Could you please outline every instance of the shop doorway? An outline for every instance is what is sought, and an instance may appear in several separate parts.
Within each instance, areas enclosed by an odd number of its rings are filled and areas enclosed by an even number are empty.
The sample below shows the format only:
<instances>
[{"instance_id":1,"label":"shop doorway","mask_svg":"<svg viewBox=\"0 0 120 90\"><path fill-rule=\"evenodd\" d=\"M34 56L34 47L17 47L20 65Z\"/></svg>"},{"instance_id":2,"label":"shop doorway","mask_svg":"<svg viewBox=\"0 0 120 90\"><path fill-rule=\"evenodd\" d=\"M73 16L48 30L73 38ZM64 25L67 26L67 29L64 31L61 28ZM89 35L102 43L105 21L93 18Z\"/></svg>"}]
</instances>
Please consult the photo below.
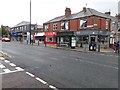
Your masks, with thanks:
<instances>
[{"instance_id":1,"label":"shop doorway","mask_svg":"<svg viewBox=\"0 0 120 90\"><path fill-rule=\"evenodd\" d=\"M92 51L96 51L97 38L97 36L90 36L89 41L89 50Z\"/></svg>"}]
</instances>

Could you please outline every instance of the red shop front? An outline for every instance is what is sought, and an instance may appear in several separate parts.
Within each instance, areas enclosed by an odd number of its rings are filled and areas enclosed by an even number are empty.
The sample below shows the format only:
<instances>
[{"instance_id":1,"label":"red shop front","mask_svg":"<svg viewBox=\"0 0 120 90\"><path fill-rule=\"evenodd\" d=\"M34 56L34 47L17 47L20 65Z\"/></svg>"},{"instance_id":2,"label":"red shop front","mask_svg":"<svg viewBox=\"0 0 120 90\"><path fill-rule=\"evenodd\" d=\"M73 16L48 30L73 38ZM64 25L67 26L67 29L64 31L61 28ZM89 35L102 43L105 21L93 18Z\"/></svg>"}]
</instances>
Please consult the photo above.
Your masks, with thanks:
<instances>
[{"instance_id":1,"label":"red shop front","mask_svg":"<svg viewBox=\"0 0 120 90\"><path fill-rule=\"evenodd\" d=\"M44 35L45 36L44 39L44 43L47 44L56 44L56 32L45 32Z\"/></svg>"}]
</instances>

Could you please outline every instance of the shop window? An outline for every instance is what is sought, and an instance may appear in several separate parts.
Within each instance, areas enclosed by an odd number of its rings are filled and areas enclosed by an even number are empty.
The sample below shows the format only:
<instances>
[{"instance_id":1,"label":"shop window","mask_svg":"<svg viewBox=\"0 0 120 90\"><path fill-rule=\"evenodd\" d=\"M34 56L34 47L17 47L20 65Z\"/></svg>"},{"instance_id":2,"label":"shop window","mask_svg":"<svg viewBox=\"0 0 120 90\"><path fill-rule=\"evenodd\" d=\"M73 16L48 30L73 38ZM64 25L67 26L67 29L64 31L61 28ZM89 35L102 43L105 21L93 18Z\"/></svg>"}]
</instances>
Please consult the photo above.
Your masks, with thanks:
<instances>
[{"instance_id":1,"label":"shop window","mask_svg":"<svg viewBox=\"0 0 120 90\"><path fill-rule=\"evenodd\" d=\"M61 29L64 30L68 30L69 28L69 22L67 21L63 22L61 22Z\"/></svg>"},{"instance_id":2,"label":"shop window","mask_svg":"<svg viewBox=\"0 0 120 90\"><path fill-rule=\"evenodd\" d=\"M81 30L82 28L86 28L87 26L87 19L85 18L81 19L80 20L80 26Z\"/></svg>"},{"instance_id":3,"label":"shop window","mask_svg":"<svg viewBox=\"0 0 120 90\"><path fill-rule=\"evenodd\" d=\"M56 38L54 37L46 37L46 41L49 42L55 42L56 40Z\"/></svg>"},{"instance_id":4,"label":"shop window","mask_svg":"<svg viewBox=\"0 0 120 90\"><path fill-rule=\"evenodd\" d=\"M53 26L53 31L56 31L57 29L57 23L54 23Z\"/></svg>"},{"instance_id":5,"label":"shop window","mask_svg":"<svg viewBox=\"0 0 120 90\"><path fill-rule=\"evenodd\" d=\"M48 31L48 25L45 25L45 31Z\"/></svg>"}]
</instances>

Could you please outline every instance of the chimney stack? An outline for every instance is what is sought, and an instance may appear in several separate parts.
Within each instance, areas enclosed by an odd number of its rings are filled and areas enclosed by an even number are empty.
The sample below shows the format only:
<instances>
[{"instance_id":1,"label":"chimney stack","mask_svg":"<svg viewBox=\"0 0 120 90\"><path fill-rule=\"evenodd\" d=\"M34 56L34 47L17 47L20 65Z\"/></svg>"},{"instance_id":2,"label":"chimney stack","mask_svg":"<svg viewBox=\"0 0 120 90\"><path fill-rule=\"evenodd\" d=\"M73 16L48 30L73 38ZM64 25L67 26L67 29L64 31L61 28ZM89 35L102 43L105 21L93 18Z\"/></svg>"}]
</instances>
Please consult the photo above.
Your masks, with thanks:
<instances>
[{"instance_id":1,"label":"chimney stack","mask_svg":"<svg viewBox=\"0 0 120 90\"><path fill-rule=\"evenodd\" d=\"M67 16L71 15L71 9L66 7L65 12L65 16Z\"/></svg>"},{"instance_id":2,"label":"chimney stack","mask_svg":"<svg viewBox=\"0 0 120 90\"><path fill-rule=\"evenodd\" d=\"M86 7L83 7L83 12L86 12Z\"/></svg>"},{"instance_id":3,"label":"chimney stack","mask_svg":"<svg viewBox=\"0 0 120 90\"><path fill-rule=\"evenodd\" d=\"M105 12L106 15L111 15L111 14L110 10L109 12Z\"/></svg>"}]
</instances>

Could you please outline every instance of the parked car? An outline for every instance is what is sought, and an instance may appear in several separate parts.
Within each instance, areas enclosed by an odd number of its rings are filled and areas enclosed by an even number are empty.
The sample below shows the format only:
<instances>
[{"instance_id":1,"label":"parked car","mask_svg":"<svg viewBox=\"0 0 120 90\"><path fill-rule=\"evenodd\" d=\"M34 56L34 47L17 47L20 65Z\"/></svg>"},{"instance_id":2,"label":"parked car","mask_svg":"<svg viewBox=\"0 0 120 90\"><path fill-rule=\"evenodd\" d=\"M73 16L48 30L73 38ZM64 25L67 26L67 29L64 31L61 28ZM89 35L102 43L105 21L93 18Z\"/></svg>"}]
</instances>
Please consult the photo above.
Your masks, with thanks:
<instances>
[{"instance_id":1,"label":"parked car","mask_svg":"<svg viewBox=\"0 0 120 90\"><path fill-rule=\"evenodd\" d=\"M4 37L3 39L2 37L2 42L10 42L10 39L8 37Z\"/></svg>"}]
</instances>

